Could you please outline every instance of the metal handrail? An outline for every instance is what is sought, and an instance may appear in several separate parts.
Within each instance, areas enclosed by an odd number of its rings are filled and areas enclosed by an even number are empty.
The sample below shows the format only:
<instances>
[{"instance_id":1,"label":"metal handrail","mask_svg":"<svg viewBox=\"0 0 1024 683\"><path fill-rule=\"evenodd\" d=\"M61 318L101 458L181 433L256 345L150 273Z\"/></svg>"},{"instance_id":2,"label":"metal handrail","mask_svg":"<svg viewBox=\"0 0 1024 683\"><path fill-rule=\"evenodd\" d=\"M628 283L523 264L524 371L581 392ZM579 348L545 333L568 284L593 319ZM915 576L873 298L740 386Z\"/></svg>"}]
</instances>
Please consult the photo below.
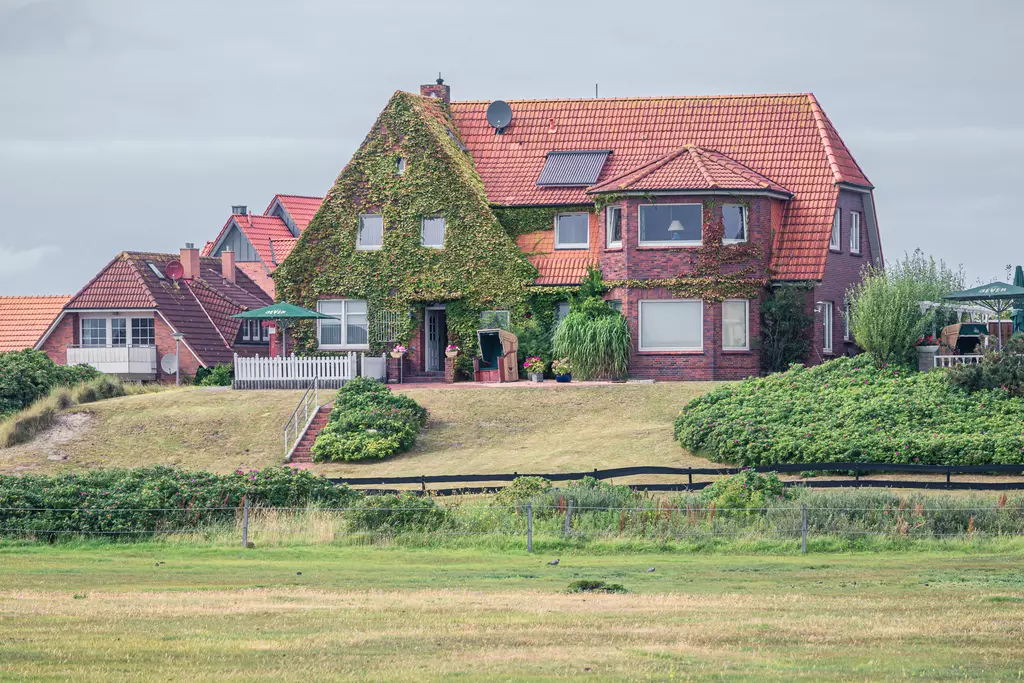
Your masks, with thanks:
<instances>
[{"instance_id":1,"label":"metal handrail","mask_svg":"<svg viewBox=\"0 0 1024 683\"><path fill-rule=\"evenodd\" d=\"M285 461L289 459L293 451L305 433L319 409L318 377L314 377L299 402L283 429Z\"/></svg>"}]
</instances>

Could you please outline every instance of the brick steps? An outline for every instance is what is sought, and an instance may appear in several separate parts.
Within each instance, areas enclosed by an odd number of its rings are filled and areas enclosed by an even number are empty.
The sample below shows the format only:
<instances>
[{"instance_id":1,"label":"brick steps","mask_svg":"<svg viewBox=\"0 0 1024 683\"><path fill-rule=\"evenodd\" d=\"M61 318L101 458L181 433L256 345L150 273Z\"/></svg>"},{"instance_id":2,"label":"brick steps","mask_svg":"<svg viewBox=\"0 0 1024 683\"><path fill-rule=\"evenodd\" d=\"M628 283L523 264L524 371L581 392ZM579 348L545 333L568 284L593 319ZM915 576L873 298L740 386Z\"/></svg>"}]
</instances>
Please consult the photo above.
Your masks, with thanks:
<instances>
[{"instance_id":1,"label":"brick steps","mask_svg":"<svg viewBox=\"0 0 1024 683\"><path fill-rule=\"evenodd\" d=\"M427 372L421 371L413 371L404 373L403 379L405 383L430 383L432 382L445 383L445 375L443 371L431 371Z\"/></svg>"},{"instance_id":2,"label":"brick steps","mask_svg":"<svg viewBox=\"0 0 1024 683\"><path fill-rule=\"evenodd\" d=\"M289 461L291 464L312 463L312 453L311 448L318 434L328 422L330 413L333 407L333 402L320 407L306 431L295 448Z\"/></svg>"}]
</instances>

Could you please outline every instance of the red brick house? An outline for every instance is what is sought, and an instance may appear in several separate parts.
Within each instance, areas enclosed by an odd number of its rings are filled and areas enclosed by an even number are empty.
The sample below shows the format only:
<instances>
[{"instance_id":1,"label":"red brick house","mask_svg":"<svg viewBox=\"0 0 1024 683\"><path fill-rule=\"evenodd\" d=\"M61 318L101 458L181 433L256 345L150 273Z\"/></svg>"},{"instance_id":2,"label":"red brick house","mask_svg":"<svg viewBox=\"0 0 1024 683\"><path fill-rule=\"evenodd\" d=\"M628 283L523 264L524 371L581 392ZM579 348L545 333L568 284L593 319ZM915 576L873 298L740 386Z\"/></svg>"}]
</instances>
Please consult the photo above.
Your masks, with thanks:
<instances>
[{"instance_id":1,"label":"red brick house","mask_svg":"<svg viewBox=\"0 0 1024 683\"><path fill-rule=\"evenodd\" d=\"M732 379L759 373L760 304L770 287L803 282L816 317L811 363L854 350L846 330L844 294L868 264L881 264L882 252L870 183L812 94L696 97L510 100L511 120L498 129L487 120L488 101L449 102L450 87L440 82L420 87L420 95L396 93L275 276L281 298L337 315L338 325L319 325L297 343L312 351L376 350L398 340L410 346L405 376L439 375L444 343L472 344L472 326L496 320L514 321L537 313L533 303L567 295L592 264L611 288L607 296L622 311L632 331L631 377L664 379ZM506 283L522 282L522 297L490 282L500 264ZM494 256L514 249L534 270L525 281L512 253L505 262ZM491 231L495 221L505 230L504 237Z\"/></svg>"},{"instance_id":2,"label":"red brick house","mask_svg":"<svg viewBox=\"0 0 1024 683\"><path fill-rule=\"evenodd\" d=\"M198 250L188 245L177 254L121 252L64 305L59 314L35 344L59 364L87 363L104 372L132 380L173 380L174 372L165 372L160 361L175 352L174 333L181 333L181 373L194 377L199 368L231 363L234 355L268 355L269 334L262 325L230 318L233 314L269 305L273 300L234 261L234 252L226 251L221 258L203 258ZM180 271L167 267L173 262L180 262Z\"/></svg>"},{"instance_id":3,"label":"red brick house","mask_svg":"<svg viewBox=\"0 0 1024 683\"><path fill-rule=\"evenodd\" d=\"M250 214L244 205L233 206L231 215L215 239L204 246L201 256L220 257L225 250L235 251L236 265L273 298L275 294L274 282L270 276L291 251L297 239L308 225L323 201L322 197L277 194L262 215Z\"/></svg>"}]
</instances>

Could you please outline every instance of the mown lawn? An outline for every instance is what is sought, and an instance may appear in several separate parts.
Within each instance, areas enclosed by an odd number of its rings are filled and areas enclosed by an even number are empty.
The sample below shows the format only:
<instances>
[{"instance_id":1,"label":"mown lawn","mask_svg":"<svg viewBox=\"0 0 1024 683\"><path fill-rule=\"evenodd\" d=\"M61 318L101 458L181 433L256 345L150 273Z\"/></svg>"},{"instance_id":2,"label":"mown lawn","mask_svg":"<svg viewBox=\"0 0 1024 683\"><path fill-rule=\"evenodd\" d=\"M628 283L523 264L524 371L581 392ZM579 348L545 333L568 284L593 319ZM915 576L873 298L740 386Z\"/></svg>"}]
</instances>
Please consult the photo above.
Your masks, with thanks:
<instances>
[{"instance_id":1,"label":"mown lawn","mask_svg":"<svg viewBox=\"0 0 1024 683\"><path fill-rule=\"evenodd\" d=\"M672 439L672 423L683 403L715 386L707 383L684 383L534 387L525 385L519 387L418 389L407 392L430 410L430 420L414 450L385 461L318 465L313 469L335 476L571 471L645 464L682 466L708 462L691 456ZM31 443L0 451L0 473L48 473L97 467L128 467L161 464L219 472L282 465L282 429L302 394L294 391L221 391L195 390L126 397L81 406L70 416L77 421L57 442L45 435Z\"/></svg>"},{"instance_id":2,"label":"mown lawn","mask_svg":"<svg viewBox=\"0 0 1024 683\"><path fill-rule=\"evenodd\" d=\"M230 681L566 679L609 680L727 679L740 680L1016 679L1024 674L1019 649L1024 633L1024 577L1020 554L908 553L786 557L670 554L601 556L564 554L558 567L546 564L551 557L481 551L317 547L249 550L144 544L133 546L0 546L0 680L157 680ZM565 585L580 577L623 583L632 593L624 595L565 595Z\"/></svg>"}]
</instances>

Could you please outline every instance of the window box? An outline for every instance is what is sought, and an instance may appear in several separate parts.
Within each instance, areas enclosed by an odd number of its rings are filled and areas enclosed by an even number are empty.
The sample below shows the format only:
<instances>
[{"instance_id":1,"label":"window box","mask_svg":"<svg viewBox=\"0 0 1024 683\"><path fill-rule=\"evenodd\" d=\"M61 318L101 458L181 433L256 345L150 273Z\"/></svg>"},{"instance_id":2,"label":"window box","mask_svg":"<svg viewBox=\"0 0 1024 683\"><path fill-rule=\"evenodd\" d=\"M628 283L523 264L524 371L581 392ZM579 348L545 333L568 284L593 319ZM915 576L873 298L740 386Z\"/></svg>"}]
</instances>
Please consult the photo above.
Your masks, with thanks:
<instances>
[{"instance_id":1,"label":"window box","mask_svg":"<svg viewBox=\"0 0 1024 683\"><path fill-rule=\"evenodd\" d=\"M686 300L664 299L662 300L640 300L639 305L639 352L703 352L703 300Z\"/></svg>"}]
</instances>

